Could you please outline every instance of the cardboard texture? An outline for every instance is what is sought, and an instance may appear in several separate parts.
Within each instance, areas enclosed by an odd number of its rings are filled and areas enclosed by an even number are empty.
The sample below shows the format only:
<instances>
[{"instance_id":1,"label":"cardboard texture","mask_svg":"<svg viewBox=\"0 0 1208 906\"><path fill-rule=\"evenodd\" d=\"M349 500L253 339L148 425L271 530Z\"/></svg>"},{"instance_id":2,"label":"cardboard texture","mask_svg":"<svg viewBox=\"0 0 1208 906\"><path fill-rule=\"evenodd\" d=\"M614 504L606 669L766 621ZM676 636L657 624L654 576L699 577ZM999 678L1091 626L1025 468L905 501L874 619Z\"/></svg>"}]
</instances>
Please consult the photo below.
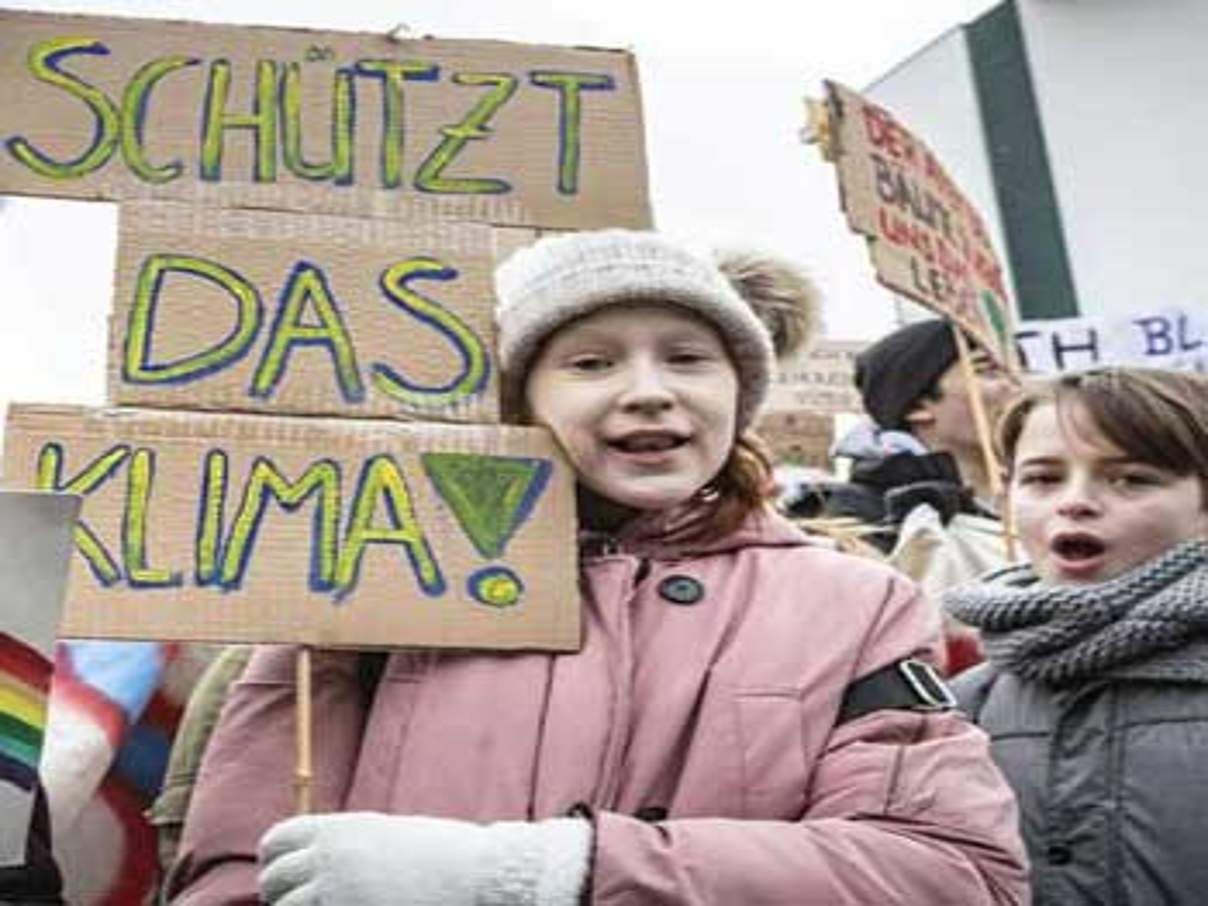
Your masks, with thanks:
<instances>
[{"instance_id":1,"label":"cardboard texture","mask_svg":"<svg viewBox=\"0 0 1208 906\"><path fill-rule=\"evenodd\" d=\"M859 413L863 411L862 401L854 383L855 357L867 344L860 341L823 340L817 342L811 350L780 363L764 408L766 412L779 412L809 414Z\"/></svg>"},{"instance_id":2,"label":"cardboard texture","mask_svg":"<svg viewBox=\"0 0 1208 906\"><path fill-rule=\"evenodd\" d=\"M809 466L829 470L829 450L835 439L835 425L834 416L830 414L819 414L806 411L781 411L764 411L756 425L756 432L770 449L776 463Z\"/></svg>"},{"instance_id":3,"label":"cardboard texture","mask_svg":"<svg viewBox=\"0 0 1208 906\"><path fill-rule=\"evenodd\" d=\"M872 261L880 282L955 321L1006 368L1015 370L1012 336L1012 309L1001 265L979 213L957 187L933 153L889 112L842 85L828 81L826 85L830 115L830 137L843 206L850 229L867 237Z\"/></svg>"},{"instance_id":4,"label":"cardboard texture","mask_svg":"<svg viewBox=\"0 0 1208 906\"><path fill-rule=\"evenodd\" d=\"M499 422L498 370L495 361L492 276L496 258L490 226L418 220L394 221L140 202L121 205L115 305L110 327L109 399L118 405L485 423ZM506 230L509 250L533 231Z\"/></svg>"},{"instance_id":5,"label":"cardboard texture","mask_svg":"<svg viewBox=\"0 0 1208 906\"><path fill-rule=\"evenodd\" d=\"M0 868L23 864L35 799L35 786L45 727L54 641L62 611L72 531L82 503L77 496L59 493L0 491Z\"/></svg>"},{"instance_id":6,"label":"cardboard texture","mask_svg":"<svg viewBox=\"0 0 1208 906\"><path fill-rule=\"evenodd\" d=\"M421 217L567 229L613 226L645 227L651 225L640 98L634 58L624 51L437 39L398 40L382 35L49 14L0 9L0 80L6 95L0 110L0 193L115 200L153 198L222 207L248 207L407 219Z\"/></svg>"},{"instance_id":7,"label":"cardboard texture","mask_svg":"<svg viewBox=\"0 0 1208 906\"><path fill-rule=\"evenodd\" d=\"M307 418L46 406L12 406L8 417L4 475L10 484L70 489L85 498L76 533L63 635L80 637L280 642L362 647L427 646L469 648L573 650L580 645L572 474L547 431L537 428L396 423L392 421Z\"/></svg>"},{"instance_id":8,"label":"cardboard texture","mask_svg":"<svg viewBox=\"0 0 1208 906\"><path fill-rule=\"evenodd\" d=\"M67 488L85 497L75 534L63 634L80 637L301 643L322 646L576 650L580 643L573 475L545 430L500 425L491 279L494 263L546 232L614 226L650 227L641 105L634 59L621 51L80 16L0 10L0 79L8 92L0 111L0 192L122 201L109 366L109 399L136 409L10 406L3 475L12 487Z\"/></svg>"}]
</instances>

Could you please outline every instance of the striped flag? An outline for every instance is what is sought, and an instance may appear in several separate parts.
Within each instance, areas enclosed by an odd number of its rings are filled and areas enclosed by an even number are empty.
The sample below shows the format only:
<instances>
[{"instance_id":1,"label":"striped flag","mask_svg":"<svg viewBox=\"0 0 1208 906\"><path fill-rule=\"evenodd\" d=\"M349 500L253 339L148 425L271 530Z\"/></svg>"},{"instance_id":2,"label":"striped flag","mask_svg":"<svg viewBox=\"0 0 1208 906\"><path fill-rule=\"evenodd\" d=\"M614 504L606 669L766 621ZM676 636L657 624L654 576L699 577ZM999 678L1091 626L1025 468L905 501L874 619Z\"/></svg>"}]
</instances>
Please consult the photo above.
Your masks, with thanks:
<instances>
[{"instance_id":1,"label":"striped flag","mask_svg":"<svg viewBox=\"0 0 1208 906\"><path fill-rule=\"evenodd\" d=\"M46 722L47 702L52 666L40 653L9 634L0 631L0 811L5 817L0 823L0 867L24 863L27 837L34 806L36 784Z\"/></svg>"},{"instance_id":2,"label":"striped flag","mask_svg":"<svg viewBox=\"0 0 1208 906\"><path fill-rule=\"evenodd\" d=\"M150 642L69 640L57 644L46 741L41 766L43 783L49 798L57 858L64 877L66 899L77 906L133 906L153 902L159 872L154 832L145 815L160 789L174 733L192 687L219 646Z\"/></svg>"}]
</instances>

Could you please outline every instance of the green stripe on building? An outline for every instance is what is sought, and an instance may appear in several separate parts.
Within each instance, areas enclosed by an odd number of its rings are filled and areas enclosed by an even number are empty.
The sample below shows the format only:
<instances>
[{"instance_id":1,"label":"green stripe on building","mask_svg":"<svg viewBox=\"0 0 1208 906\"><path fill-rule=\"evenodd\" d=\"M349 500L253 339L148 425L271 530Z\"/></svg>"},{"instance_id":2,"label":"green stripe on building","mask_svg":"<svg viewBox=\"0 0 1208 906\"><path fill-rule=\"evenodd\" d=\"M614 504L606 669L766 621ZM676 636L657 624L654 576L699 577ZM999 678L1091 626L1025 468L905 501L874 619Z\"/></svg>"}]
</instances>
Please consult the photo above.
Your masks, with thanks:
<instances>
[{"instance_id":1,"label":"green stripe on building","mask_svg":"<svg viewBox=\"0 0 1208 906\"><path fill-rule=\"evenodd\" d=\"M1006 257L1013 276L1018 314L1021 319L1050 319L1080 315L1041 123L1015 0L1007 0L964 27L992 177L1006 241Z\"/></svg>"}]
</instances>

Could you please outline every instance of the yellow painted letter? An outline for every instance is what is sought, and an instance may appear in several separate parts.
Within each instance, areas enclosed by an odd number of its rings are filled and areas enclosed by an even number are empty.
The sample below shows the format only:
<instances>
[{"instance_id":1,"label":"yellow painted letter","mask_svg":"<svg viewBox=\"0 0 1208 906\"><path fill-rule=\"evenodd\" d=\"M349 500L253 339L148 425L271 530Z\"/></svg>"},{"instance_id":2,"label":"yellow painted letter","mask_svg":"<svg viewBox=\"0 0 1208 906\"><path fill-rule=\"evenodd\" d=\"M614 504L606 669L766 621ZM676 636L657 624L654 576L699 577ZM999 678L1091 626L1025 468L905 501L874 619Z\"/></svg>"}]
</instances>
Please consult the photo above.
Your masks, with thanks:
<instances>
[{"instance_id":1,"label":"yellow painted letter","mask_svg":"<svg viewBox=\"0 0 1208 906\"><path fill-rule=\"evenodd\" d=\"M318 492L319 497L312 530L312 554L309 575L309 587L317 591L329 590L332 586L338 540L338 525L341 503L339 465L328 458L314 461L296 482L288 482L274 463L262 456L256 458L244 490L243 500L233 521L224 553L220 584L227 589L239 588L242 583L267 502L270 495L288 512L292 513L313 493Z\"/></svg>"},{"instance_id":2,"label":"yellow painted letter","mask_svg":"<svg viewBox=\"0 0 1208 906\"><path fill-rule=\"evenodd\" d=\"M294 345L315 345L326 346L333 360L339 385L344 399L349 402L361 402L364 398L364 389L359 373L351 338L343 323L322 271L310 262L300 260L294 267L282 292L266 349L254 376L250 392L253 397L265 398L273 393L284 371ZM301 324L301 317L308 301L312 303L321 324L316 325Z\"/></svg>"},{"instance_id":3,"label":"yellow painted letter","mask_svg":"<svg viewBox=\"0 0 1208 906\"><path fill-rule=\"evenodd\" d=\"M437 66L419 62L405 62L369 59L357 61L356 70L359 74L381 79L383 84L383 111L381 159L381 179L383 188L396 188L402 184L403 153L405 142L404 98L403 81L408 80L435 81L440 74Z\"/></svg>"},{"instance_id":4,"label":"yellow painted letter","mask_svg":"<svg viewBox=\"0 0 1208 906\"><path fill-rule=\"evenodd\" d=\"M57 180L67 180L85 176L104 165L113 154L117 146L120 120L118 108L103 91L58 68L61 58L77 53L107 55L110 50L98 41L82 38L60 37L40 42L31 49L27 59L28 67L34 78L60 88L83 101L91 111L95 119L94 135L90 146L73 160L64 162L54 160L37 149L26 138L19 136L9 138L6 143L9 152L19 161L40 175Z\"/></svg>"},{"instance_id":5,"label":"yellow painted letter","mask_svg":"<svg viewBox=\"0 0 1208 906\"><path fill-rule=\"evenodd\" d=\"M63 448L58 442L49 442L42 447L38 459L36 487L41 490L65 491L86 496L111 476L130 454L129 446L118 445L101 454L75 476L66 482L62 481ZM121 577L116 562L85 522L81 518L74 529L75 546L84 557L97 580L104 586L114 585Z\"/></svg>"},{"instance_id":6,"label":"yellow painted letter","mask_svg":"<svg viewBox=\"0 0 1208 906\"><path fill-rule=\"evenodd\" d=\"M350 185L353 180L353 140L354 110L353 73L346 68L335 71L333 82L330 131L331 156L327 164L308 163L304 158L301 117L302 101L300 64L289 63L283 68L281 97L284 164L298 178L318 181L331 179L338 185Z\"/></svg>"},{"instance_id":7,"label":"yellow painted letter","mask_svg":"<svg viewBox=\"0 0 1208 906\"><path fill-rule=\"evenodd\" d=\"M392 266L381 278L381 286L388 298L417 320L432 327L444 336L456 350L462 365L461 372L443 385L429 386L415 384L383 363L372 364L372 382L379 391L409 407L431 409L448 407L482 392L489 378L489 360L484 343L463 320L437 303L418 294L409 287L410 282L417 279L448 281L456 278L458 272L434 258L412 258Z\"/></svg>"},{"instance_id":8,"label":"yellow painted letter","mask_svg":"<svg viewBox=\"0 0 1208 906\"><path fill-rule=\"evenodd\" d=\"M215 262L189 256L151 254L144 262L138 277L124 347L123 380L137 384L181 383L196 380L228 366L246 354L260 327L263 317L263 307L255 287L235 272ZM165 276L173 271L205 279L226 290L238 304L237 323L228 336L214 346L173 362L154 364L150 363L151 338L156 310Z\"/></svg>"},{"instance_id":9,"label":"yellow painted letter","mask_svg":"<svg viewBox=\"0 0 1208 906\"><path fill-rule=\"evenodd\" d=\"M131 79L123 95L120 139L123 157L129 169L142 180L156 184L168 182L180 176L183 171L183 164L178 159L158 167L148 162L144 147L144 126L149 95L157 82L170 72L198 64L201 60L177 55L155 59L141 67Z\"/></svg>"},{"instance_id":10,"label":"yellow painted letter","mask_svg":"<svg viewBox=\"0 0 1208 906\"><path fill-rule=\"evenodd\" d=\"M417 189L428 192L459 194L499 194L509 192L512 186L505 180L491 177L473 178L446 178L440 175L469 141L489 138L491 131L486 124L515 92L517 79L508 74L459 73L452 78L456 84L493 86L458 124L441 127L443 139L418 168L414 183Z\"/></svg>"},{"instance_id":11,"label":"yellow painted letter","mask_svg":"<svg viewBox=\"0 0 1208 906\"><path fill-rule=\"evenodd\" d=\"M444 593L445 582L438 565L415 517L410 494L398 465L387 453L372 458L364 464L352 506L348 529L337 567L336 583L337 595L342 598L356 586L365 545L372 543L401 544L405 549L413 572L422 590L431 597ZM372 524L379 497L384 501L390 528L376 528Z\"/></svg>"},{"instance_id":12,"label":"yellow painted letter","mask_svg":"<svg viewBox=\"0 0 1208 906\"><path fill-rule=\"evenodd\" d=\"M557 190L562 194L576 194L578 190L581 150L581 123L582 115L581 92L585 90L613 90L616 86L609 75L582 73L545 72L532 72L530 76L532 83L537 86L555 89L559 92L559 145Z\"/></svg>"},{"instance_id":13,"label":"yellow painted letter","mask_svg":"<svg viewBox=\"0 0 1208 906\"><path fill-rule=\"evenodd\" d=\"M221 179L224 138L227 129L248 129L254 133L256 151L253 178L255 182L274 182L276 177L277 131L275 94L277 85L276 64L268 60L257 61L255 95L252 114L235 114L226 112L231 76L230 62L216 59L211 65L204 109L200 174L205 181L217 181Z\"/></svg>"},{"instance_id":14,"label":"yellow painted letter","mask_svg":"<svg viewBox=\"0 0 1208 906\"><path fill-rule=\"evenodd\" d=\"M150 449L140 448L135 450L128 470L126 504L123 520L123 555L129 584L135 588L177 586L183 581L180 573L161 569L154 569L147 566L146 536L147 514L154 475L154 453Z\"/></svg>"}]
</instances>

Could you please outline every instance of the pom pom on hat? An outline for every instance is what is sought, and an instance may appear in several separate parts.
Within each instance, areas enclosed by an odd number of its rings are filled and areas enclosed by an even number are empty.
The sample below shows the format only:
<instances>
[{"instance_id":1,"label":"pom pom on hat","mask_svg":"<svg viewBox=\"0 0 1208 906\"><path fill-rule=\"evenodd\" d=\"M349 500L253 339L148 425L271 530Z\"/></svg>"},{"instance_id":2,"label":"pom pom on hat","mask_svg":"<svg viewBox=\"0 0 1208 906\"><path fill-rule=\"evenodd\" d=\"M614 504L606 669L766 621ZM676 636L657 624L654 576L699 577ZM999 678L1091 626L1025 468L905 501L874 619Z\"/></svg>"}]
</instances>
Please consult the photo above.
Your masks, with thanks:
<instances>
[{"instance_id":1,"label":"pom pom on hat","mask_svg":"<svg viewBox=\"0 0 1208 906\"><path fill-rule=\"evenodd\" d=\"M496 319L505 406L514 411L523 394L526 375L547 338L566 323L613 304L652 302L680 306L714 326L723 340L739 375L738 430L748 427L767 394L775 364L776 351L770 329L751 305L761 301L743 297L729 276L716 264L658 233L614 229L544 238L518 251L495 270ZM802 340L812 330L817 315L811 314L785 331L799 333ZM816 294L807 293L800 299L801 308L817 308Z\"/></svg>"},{"instance_id":2,"label":"pom pom on hat","mask_svg":"<svg viewBox=\"0 0 1208 906\"><path fill-rule=\"evenodd\" d=\"M821 329L821 293L809 277L800 269L787 261L755 251L729 250L716 255L718 267L741 297L750 305L763 322L772 337L776 357L782 360L811 349Z\"/></svg>"}]
</instances>

